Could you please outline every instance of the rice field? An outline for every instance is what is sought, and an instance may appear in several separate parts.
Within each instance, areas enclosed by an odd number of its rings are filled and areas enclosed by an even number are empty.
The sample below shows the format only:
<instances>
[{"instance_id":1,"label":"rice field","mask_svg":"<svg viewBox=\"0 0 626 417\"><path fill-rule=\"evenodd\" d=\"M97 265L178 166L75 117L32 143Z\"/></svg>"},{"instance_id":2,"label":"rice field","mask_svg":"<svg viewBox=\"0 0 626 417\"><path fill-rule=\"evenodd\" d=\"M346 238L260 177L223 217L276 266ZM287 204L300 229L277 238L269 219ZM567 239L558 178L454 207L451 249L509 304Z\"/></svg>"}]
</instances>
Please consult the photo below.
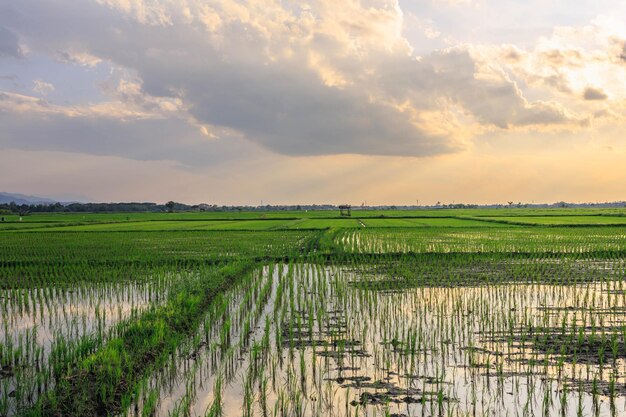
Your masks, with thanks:
<instances>
[{"instance_id":1,"label":"rice field","mask_svg":"<svg viewBox=\"0 0 626 417\"><path fill-rule=\"evenodd\" d=\"M334 242L341 251L352 253L372 253L376 254L391 253L407 253L496 252L508 253L529 252L583 253L588 252L623 252L626 248L626 228L618 227L566 227L562 228L552 227L539 228L535 227L511 227L507 228L426 228L422 230L408 229L366 229L357 231L341 230L334 237Z\"/></svg>"},{"instance_id":2,"label":"rice field","mask_svg":"<svg viewBox=\"0 0 626 417\"><path fill-rule=\"evenodd\" d=\"M313 213L239 213L200 219L205 213L104 215L42 215L0 229L0 416L339 416L617 416L626 414L626 225L621 227L619 213L557 211L536 213L510 210L501 217L487 211L448 213L386 212L349 218Z\"/></svg>"},{"instance_id":3,"label":"rice field","mask_svg":"<svg viewBox=\"0 0 626 417\"><path fill-rule=\"evenodd\" d=\"M480 218L476 218L442 217L422 217L400 218L364 218L361 222L362 227L385 227L389 228L406 227L410 228L417 227L504 227L511 227L511 225L505 225L495 222L487 222Z\"/></svg>"},{"instance_id":4,"label":"rice field","mask_svg":"<svg viewBox=\"0 0 626 417\"><path fill-rule=\"evenodd\" d=\"M626 225L626 216L613 216L607 215L585 216L517 216L481 217L482 220L490 220L497 223L532 225L555 225L559 226L576 225L598 226L607 225Z\"/></svg>"}]
</instances>

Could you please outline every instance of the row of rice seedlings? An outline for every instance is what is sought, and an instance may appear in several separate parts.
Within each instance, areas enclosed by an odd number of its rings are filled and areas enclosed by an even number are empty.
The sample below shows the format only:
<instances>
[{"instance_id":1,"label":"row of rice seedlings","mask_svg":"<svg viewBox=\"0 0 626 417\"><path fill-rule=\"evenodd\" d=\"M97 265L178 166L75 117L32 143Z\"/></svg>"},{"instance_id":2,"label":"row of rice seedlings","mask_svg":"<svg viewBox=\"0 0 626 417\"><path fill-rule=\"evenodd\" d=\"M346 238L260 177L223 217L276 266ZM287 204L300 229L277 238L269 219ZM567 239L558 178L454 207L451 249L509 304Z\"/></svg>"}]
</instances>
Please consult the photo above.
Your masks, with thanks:
<instances>
[{"instance_id":1,"label":"row of rice seedlings","mask_svg":"<svg viewBox=\"0 0 626 417\"><path fill-rule=\"evenodd\" d=\"M17 415L23 415L92 413L96 411L81 411L90 407L110 413L114 410L127 407L137 389L136 384L142 374L142 369L147 369L164 359L167 354L173 350L199 318L204 306L232 280L249 269L249 263L241 263L233 266L203 268L176 276L175 284L169 290L171 294L162 304L152 304L144 311L118 323L102 336L94 335L83 337L57 360L56 351L52 353L50 361L54 361L56 369L48 374L48 383L33 408L17 409Z\"/></svg>"},{"instance_id":2,"label":"row of rice seedlings","mask_svg":"<svg viewBox=\"0 0 626 417\"><path fill-rule=\"evenodd\" d=\"M546 354L538 350L536 345L528 351L520 351L514 344L514 337L526 337L523 333L518 335L521 324L528 324L528 329L550 329L561 321L567 321L570 314L580 306L591 306L578 321L583 320L578 326L583 326L593 334L595 328L599 333L607 332L610 328L602 317L611 316L614 322L618 322L617 333L623 332L624 314L623 281L607 281L574 286L565 281L563 285L495 285L487 283L478 288L450 288L443 290L450 294L479 291L493 295L479 304L459 308L460 293L452 299L445 299L437 312L437 327L447 329L440 321L439 317L451 316L462 322L452 325L460 329L470 329L465 338L473 341L478 334L485 338L482 342L491 341L492 345L487 350L483 347L478 350L478 344L475 340L468 348L470 369L477 368L493 369L495 374L514 376L526 374L532 375L538 372L545 374L555 371L557 375L563 375L568 364L562 360L555 370L552 366L552 359L546 363ZM625 357L626 352L617 350L621 347L617 334L613 334L610 340L613 347L612 366ZM446 341L439 349L443 352L455 345L454 332L442 335L434 335L436 339ZM616 378L614 375L607 383L609 388L603 394L608 395L613 405L616 394ZM601 374L602 368L600 361L599 367L587 363L586 383L592 382L591 375ZM537 309L556 304L557 299L560 303L566 302L566 306L561 306L561 310L551 307L538 317L537 311L529 310L529 305ZM506 360L521 367L508 371L502 358L502 351L507 353ZM494 335L498 335L497 342L508 342L507 349L496 349ZM400 305L406 305L402 299L402 294L394 293L393 298ZM424 340L421 334L416 337L406 333L405 340ZM580 377L580 373L575 370L568 371L568 378ZM514 297L520 289L524 290L524 298ZM429 292L443 289L423 288L415 291L424 291ZM394 347L399 344L395 335L391 340ZM411 347L411 352L424 348L425 346ZM521 358L515 358L517 354L531 355ZM543 369L536 369L535 364L543 364ZM487 356L487 365L480 362ZM546 299L547 295L554 296L554 300ZM546 390L544 392L545 399L550 398ZM383 325L382 332L390 332ZM397 329L396 322L389 325ZM421 329L424 325L418 324L416 328ZM471 321L466 321L464 317L471 317ZM465 341L461 332L461 344ZM582 338L583 345L589 340ZM424 311L422 307L413 311ZM502 305L502 300L507 300L506 304ZM596 395L593 403L598 403ZM533 338L526 335L527 340ZM623 362L619 369L623 370Z\"/></svg>"},{"instance_id":3,"label":"row of rice seedlings","mask_svg":"<svg viewBox=\"0 0 626 417\"><path fill-rule=\"evenodd\" d=\"M128 410L129 414L138 415L153 413L156 408L163 415L188 415L189 410L198 398L197 391L212 387L214 383L220 386L231 381L240 365L239 358L249 350L258 356L263 348L269 344L269 322L266 317L271 314L272 299L277 295L280 280L285 280L279 268L267 267L251 275L227 293L218 297L194 336L181 346L164 368L145 381L143 392L138 398L135 405ZM160 392L160 401L150 403L150 393ZM251 339L260 337L262 344L252 344ZM213 376L217 369L221 370L218 380L214 381ZM211 408L214 414L220 407L216 404ZM204 410L208 406L203 403L199 406ZM259 336L260 329L264 330L263 335Z\"/></svg>"},{"instance_id":4,"label":"row of rice seedlings","mask_svg":"<svg viewBox=\"0 0 626 417\"><path fill-rule=\"evenodd\" d=\"M2 372L0 383L0 415L12 414L33 404L40 394L53 386L53 376L65 367L68 359L80 345L79 340L88 337L100 343L105 337L109 329L119 322L136 317L142 310L161 303L167 297L171 282L180 278L171 273L152 275L150 281L95 283L78 282L71 289L59 288L52 286L28 289L19 288L2 291L0 302L0 368Z\"/></svg>"},{"instance_id":5,"label":"row of rice seedlings","mask_svg":"<svg viewBox=\"0 0 626 417\"><path fill-rule=\"evenodd\" d=\"M517 254L509 255L494 253L462 253L458 254L418 254L404 255L392 254L370 255L364 260L368 263L375 262L370 268L371 279L361 279L353 284L363 287L383 289L398 289L402 287L437 285L462 286L485 284L524 283L540 282L547 283L566 284L623 279L626 273L625 262L613 253L603 253L604 257L599 259L591 258L587 255L531 254ZM360 261L358 256L343 255L343 262L358 267Z\"/></svg>"},{"instance_id":6,"label":"row of rice seedlings","mask_svg":"<svg viewBox=\"0 0 626 417\"><path fill-rule=\"evenodd\" d=\"M216 298L201 329L170 358L162 377L146 379L134 396L142 399L132 412L144 414L170 412L179 415L201 415L220 411L230 415L379 415L392 414L421 415L513 414L588 413L613 415L624 407L619 388L624 385L621 340L624 262L612 252L597 260L586 255L484 256L468 253L460 255L409 257L379 255L373 265L371 256L345 255L338 264L325 265L321 258L310 257L308 264L289 263L270 284L269 271L249 281L238 293ZM543 348L560 342L555 329L568 336L568 346L573 343L571 333L580 338L579 347L598 346L594 353L604 360L594 363L580 353ZM169 377L173 388L170 392L161 383Z\"/></svg>"},{"instance_id":7,"label":"row of rice seedlings","mask_svg":"<svg viewBox=\"0 0 626 417\"><path fill-rule=\"evenodd\" d=\"M531 228L434 228L398 229L385 229L381 228L357 230L349 229L343 230L335 235L335 243L340 250L352 253L408 253L494 252L509 253L521 252L532 253L554 252L568 254L608 251L624 251L626 247L626 234L623 228L618 227L576 228L535 227Z\"/></svg>"},{"instance_id":8,"label":"row of rice seedlings","mask_svg":"<svg viewBox=\"0 0 626 417\"><path fill-rule=\"evenodd\" d=\"M122 283L129 282L148 281L152 279L152 275L160 275L175 271L189 270L195 265L184 261L172 263L165 265L137 262L120 263L92 262L84 260L65 262L61 261L50 262L42 256L39 262L5 262L4 266L0 261L0 290L26 290L51 288L58 291L74 290L74 287L86 282L91 283L117 282Z\"/></svg>"},{"instance_id":9,"label":"row of rice seedlings","mask_svg":"<svg viewBox=\"0 0 626 417\"><path fill-rule=\"evenodd\" d=\"M187 378L185 396L177 402L176 415L215 415L216 409L225 415L392 415L528 415L618 415L626 406L618 388L624 385L622 355L616 353L610 368L599 363L576 364L551 352L544 352L531 342L533 333L523 333L524 328L551 328L563 322L575 322L593 332L608 334L603 318L606 309L626 306L620 280L570 285L534 283L514 284L487 283L476 287L436 287L406 288L393 292L362 289L353 285L354 280L371 274L370 267L356 261L349 266L325 266L320 263L288 265L288 280L279 280L271 318L251 335L247 350L236 352L233 357L238 373L230 367L197 365L193 380ZM624 320L618 309L613 315L615 320ZM584 311L572 310L571 306L588 306ZM521 346L518 337L529 342Z\"/></svg>"},{"instance_id":10,"label":"row of rice seedlings","mask_svg":"<svg viewBox=\"0 0 626 417\"><path fill-rule=\"evenodd\" d=\"M0 248L3 254L0 265L0 310L2 319L0 332L0 414L13 414L29 406L45 391L55 390L54 381L67 370L71 362L94 351L106 341L108 330L121 321L134 322L145 308L156 309L168 296L167 289L172 281L180 281L180 276L199 269L206 269L206 260L237 256L254 258L275 254L283 256L301 253L318 233L304 232L262 233L247 233L244 240L241 233L171 234L127 233L95 234L86 233L12 234L10 239L0 239Z\"/></svg>"},{"instance_id":11,"label":"row of rice seedlings","mask_svg":"<svg viewBox=\"0 0 626 417\"><path fill-rule=\"evenodd\" d=\"M62 232L0 233L0 288L26 286L47 286L54 282L66 282L70 285L77 280L124 280L133 275L133 268L146 266L185 269L196 267L198 262L211 262L246 258L279 257L302 254L320 237L321 231L282 230L278 231L222 231L182 232Z\"/></svg>"},{"instance_id":12,"label":"row of rice seedlings","mask_svg":"<svg viewBox=\"0 0 626 417\"><path fill-rule=\"evenodd\" d=\"M232 381L232 377L238 377L243 401L242 408L244 415L252 412L260 407L262 414L289 410L297 415L302 415L309 407L305 405L310 402L310 390L316 387L317 395L322 399L313 408L319 411L331 409L335 404L329 402L324 393L333 393L334 381L324 379L323 367L328 372L331 363L336 360L328 353L343 352L351 347L337 327L323 318L330 289L327 272L319 266L315 268L289 267L286 275L289 279L280 279L275 291L274 308L265 308L266 314L264 325L259 324L247 355L243 352L238 353L243 361L242 367L247 367L243 374L224 373L217 376L223 381ZM290 335L303 332L305 328L313 344L320 343L319 347L324 349L321 358L315 357L315 351L308 352L301 349L303 345L296 346ZM186 392L184 397L176 403L186 405L175 409L178 416L190 405L189 398L203 398L207 393ZM213 401L210 406L203 402L208 413L226 409ZM325 296L318 298L324 302L319 304L305 294L320 292ZM324 329L325 340L312 339L316 330ZM307 309L314 312L306 321L300 315ZM353 399L348 395L347 408L352 411L354 407L350 403ZM279 385L281 379L288 381L286 388ZM199 415L199 407L195 405L195 414L189 411L190 415ZM213 395L219 398L232 398L232 395ZM213 387L207 378L203 387ZM318 369L316 365L321 359L325 364ZM287 358L283 357L282 349L288 349ZM257 386L260 393L252 395ZM311 319L313 315L322 320ZM193 386L186 382L185 387ZM209 365L207 369L216 370ZM299 271L294 275L294 268Z\"/></svg>"},{"instance_id":13,"label":"row of rice seedlings","mask_svg":"<svg viewBox=\"0 0 626 417\"><path fill-rule=\"evenodd\" d=\"M204 335L202 342L195 337L189 344L183 345L177 355L178 361L171 362L166 370L157 374L148 385L152 391L161 384L159 391L166 395L167 400L160 403L161 413L167 412L183 416L184 411L190 404L190 398L196 397L193 387L203 387L210 386L212 373L219 368L224 373L218 378L227 382L234 378L236 369L240 367L239 357L249 350L256 359L269 344L269 322L267 318L272 312L270 300L279 292L278 280L285 280L280 271L274 268L267 268L255 281L247 281L241 286L231 291L230 295L225 296L230 302L221 304L220 313L209 312L198 333ZM129 411L145 413L144 404ZM258 337L262 341L253 343L249 340ZM217 405L210 408L215 412ZM260 329L262 329L262 336L258 336ZM267 323L261 326L261 322ZM183 372L177 371L183 368ZM258 362L255 358L254 363Z\"/></svg>"}]
</instances>

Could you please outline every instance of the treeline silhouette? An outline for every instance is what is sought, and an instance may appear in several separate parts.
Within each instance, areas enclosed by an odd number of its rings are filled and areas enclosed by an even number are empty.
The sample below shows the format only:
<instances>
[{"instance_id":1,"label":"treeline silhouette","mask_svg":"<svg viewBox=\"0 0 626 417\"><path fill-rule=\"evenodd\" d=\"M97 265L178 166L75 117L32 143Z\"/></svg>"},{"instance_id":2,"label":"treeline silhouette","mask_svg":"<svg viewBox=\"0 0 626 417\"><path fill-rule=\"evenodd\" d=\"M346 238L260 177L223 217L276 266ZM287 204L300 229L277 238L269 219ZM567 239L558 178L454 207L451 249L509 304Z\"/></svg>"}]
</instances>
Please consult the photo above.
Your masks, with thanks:
<instances>
[{"instance_id":1,"label":"treeline silhouette","mask_svg":"<svg viewBox=\"0 0 626 417\"><path fill-rule=\"evenodd\" d=\"M27 215L31 213L76 213L133 212L178 212L189 211L226 212L249 211L260 211L315 210L331 210L337 208L332 205L287 205L239 206L222 206L205 204L191 205L170 201L164 204L148 202L95 203L64 203L42 204L17 204L13 202L9 203L0 204L0 213Z\"/></svg>"}]
</instances>

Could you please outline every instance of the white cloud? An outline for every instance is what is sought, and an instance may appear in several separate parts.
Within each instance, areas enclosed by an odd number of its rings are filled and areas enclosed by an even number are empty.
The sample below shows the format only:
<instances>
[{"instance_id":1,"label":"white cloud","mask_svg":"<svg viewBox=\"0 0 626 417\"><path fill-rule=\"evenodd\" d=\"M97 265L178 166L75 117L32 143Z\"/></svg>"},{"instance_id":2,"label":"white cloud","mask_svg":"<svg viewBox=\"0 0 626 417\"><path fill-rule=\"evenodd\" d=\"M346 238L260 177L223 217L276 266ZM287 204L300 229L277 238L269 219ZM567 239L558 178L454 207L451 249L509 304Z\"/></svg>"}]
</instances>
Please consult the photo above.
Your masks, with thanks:
<instances>
[{"instance_id":1,"label":"white cloud","mask_svg":"<svg viewBox=\"0 0 626 417\"><path fill-rule=\"evenodd\" d=\"M7 121L2 140L6 146L69 150L74 146L88 153L130 156L140 159L163 158L166 153L186 164L212 163L216 157L209 156L206 138L227 140L238 137L276 153L291 155L359 154L372 155L428 156L456 152L471 147L472 138L486 131L571 130L583 129L594 115L617 113L599 107L602 100L584 100L589 85L615 102L625 95L617 81L625 69L621 59L624 44L614 26L601 19L583 28L561 27L529 49L512 45L481 45L463 44L418 55L403 34L407 17L395 0L351 0L344 2L317 0L309 3L262 0L173 1L121 0L83 1L59 0L53 5L42 0L23 0L8 7L21 19L0 18L7 34L18 34L32 50L52 56L70 65L81 65L95 70L104 61L115 70L99 83L109 100L72 106L57 104L6 91L0 98L0 116ZM443 29L427 18L415 17L426 37L444 37ZM34 91L44 96L55 87L38 80ZM168 151L154 151L155 144Z\"/></svg>"},{"instance_id":2,"label":"white cloud","mask_svg":"<svg viewBox=\"0 0 626 417\"><path fill-rule=\"evenodd\" d=\"M52 83L46 82L40 79L37 79L33 81L34 85L32 91L42 96L46 96L50 93L54 91L55 89L54 85Z\"/></svg>"},{"instance_id":3,"label":"white cloud","mask_svg":"<svg viewBox=\"0 0 626 417\"><path fill-rule=\"evenodd\" d=\"M101 59L88 53L84 52L78 52L70 50L63 51L57 51L55 58L60 61L68 63L74 63L78 64L82 66L90 67L94 67L102 62Z\"/></svg>"},{"instance_id":4,"label":"white cloud","mask_svg":"<svg viewBox=\"0 0 626 417\"><path fill-rule=\"evenodd\" d=\"M562 98L571 103L572 96L583 96L584 90L591 84L597 89L604 91L614 100L626 100L626 86L623 81L626 77L626 68L620 56L626 43L626 33L620 28L616 28L611 19L599 17L586 26L576 27L557 27L550 36L541 38L531 50L520 49L513 46L491 47L495 54L489 55L489 59L496 61L501 60L502 66L531 87L544 89L543 94L557 101Z\"/></svg>"}]
</instances>

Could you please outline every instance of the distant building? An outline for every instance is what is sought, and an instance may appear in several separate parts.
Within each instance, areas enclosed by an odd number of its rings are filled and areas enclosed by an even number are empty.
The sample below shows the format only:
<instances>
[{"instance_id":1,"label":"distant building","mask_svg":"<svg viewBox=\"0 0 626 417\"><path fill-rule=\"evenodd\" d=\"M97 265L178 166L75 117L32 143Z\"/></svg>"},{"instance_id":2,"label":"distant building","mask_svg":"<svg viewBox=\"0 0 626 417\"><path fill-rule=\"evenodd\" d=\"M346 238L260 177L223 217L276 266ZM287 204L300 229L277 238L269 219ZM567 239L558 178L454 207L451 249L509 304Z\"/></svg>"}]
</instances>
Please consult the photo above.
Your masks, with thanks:
<instances>
[{"instance_id":1,"label":"distant building","mask_svg":"<svg viewBox=\"0 0 626 417\"><path fill-rule=\"evenodd\" d=\"M340 213L341 216L351 217L351 205L339 205Z\"/></svg>"}]
</instances>

